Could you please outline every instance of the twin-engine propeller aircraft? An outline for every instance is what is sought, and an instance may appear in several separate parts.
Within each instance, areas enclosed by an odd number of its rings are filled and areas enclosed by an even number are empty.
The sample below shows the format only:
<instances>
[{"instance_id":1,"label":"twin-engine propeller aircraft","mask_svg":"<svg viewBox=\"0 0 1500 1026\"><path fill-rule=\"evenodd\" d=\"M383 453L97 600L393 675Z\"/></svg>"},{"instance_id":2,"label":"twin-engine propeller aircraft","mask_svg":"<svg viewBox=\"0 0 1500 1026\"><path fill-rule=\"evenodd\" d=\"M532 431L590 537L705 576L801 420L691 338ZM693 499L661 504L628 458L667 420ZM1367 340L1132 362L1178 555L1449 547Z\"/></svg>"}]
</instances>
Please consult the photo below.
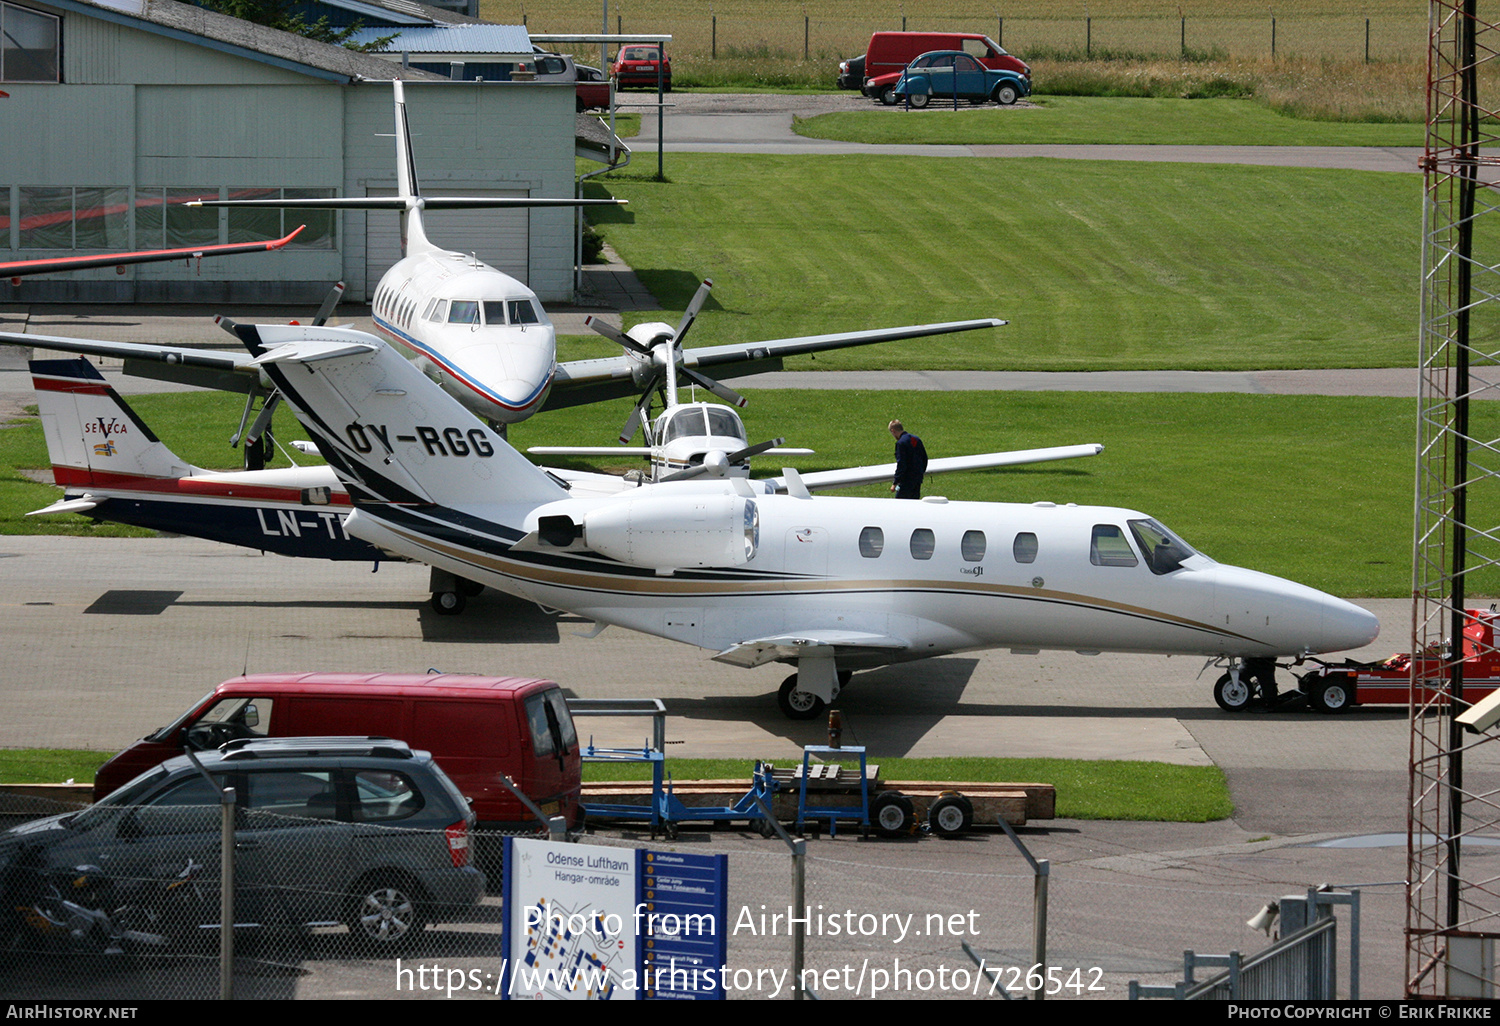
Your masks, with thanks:
<instances>
[{"instance_id":1,"label":"twin-engine propeller aircraft","mask_svg":"<svg viewBox=\"0 0 1500 1026\"><path fill-rule=\"evenodd\" d=\"M1355 605L1289 581L1212 561L1142 512L1107 507L814 497L791 469L786 472L787 495L766 494L739 477L647 485L611 496L577 497L469 416L410 364L381 343L325 332L301 342L281 328L255 361L279 387L347 487L354 507L345 524L349 535L549 607L708 649L718 661L749 667L777 661L797 666L778 692L782 710L794 719L816 717L855 670L981 648L1109 650L1227 657L1231 675L1274 673L1274 659L1361 647L1378 635L1377 618Z\"/></svg>"},{"instance_id":2,"label":"twin-engine propeller aircraft","mask_svg":"<svg viewBox=\"0 0 1500 1026\"><path fill-rule=\"evenodd\" d=\"M740 393L684 364L681 344L712 288L712 281L704 281L676 329L663 322L644 323L624 333L590 317L589 326L620 344L635 367L633 378L643 393L620 433L620 446L532 446L526 451L536 455L591 456L642 456L650 459L649 475L626 476L630 482L668 483L703 476L748 478L752 456L809 455L813 450L783 447L784 439L779 438L751 445L736 410L716 403L678 403L679 372L691 382L741 408L748 402ZM1104 446L1092 444L945 458L929 462L928 474L985 469L1097 455ZM846 487L891 479L896 466L892 463L803 474L799 479L810 491ZM665 410L653 421L648 417L654 393L660 394ZM753 485L785 493L788 486L784 477ZM645 446L628 446L638 428L644 432Z\"/></svg>"},{"instance_id":3,"label":"twin-engine propeller aircraft","mask_svg":"<svg viewBox=\"0 0 1500 1026\"><path fill-rule=\"evenodd\" d=\"M618 205L622 200L423 196L416 178L402 81L394 81L397 196L377 197L202 201L203 206L261 206L307 209L388 209L402 212L403 257L383 275L374 293L372 312L377 330L469 410L491 424L510 425L536 412L633 395L652 386L639 354L557 363L554 327L532 289L464 252L443 249L428 240L422 218L423 210L514 207ZM0 343L123 359L125 373L248 394L245 418L233 441L258 438L278 400L245 353L0 332ZM996 327L1006 322L990 318L796 337L682 350L679 343L671 347L674 363L696 380L695 366L714 366L722 377L780 369L784 357L846 347ZM257 399L265 400L260 416L247 433L244 426ZM648 325L652 338L659 336L668 325ZM223 324L241 336L250 325ZM327 303L314 322L320 325L332 309Z\"/></svg>"}]
</instances>

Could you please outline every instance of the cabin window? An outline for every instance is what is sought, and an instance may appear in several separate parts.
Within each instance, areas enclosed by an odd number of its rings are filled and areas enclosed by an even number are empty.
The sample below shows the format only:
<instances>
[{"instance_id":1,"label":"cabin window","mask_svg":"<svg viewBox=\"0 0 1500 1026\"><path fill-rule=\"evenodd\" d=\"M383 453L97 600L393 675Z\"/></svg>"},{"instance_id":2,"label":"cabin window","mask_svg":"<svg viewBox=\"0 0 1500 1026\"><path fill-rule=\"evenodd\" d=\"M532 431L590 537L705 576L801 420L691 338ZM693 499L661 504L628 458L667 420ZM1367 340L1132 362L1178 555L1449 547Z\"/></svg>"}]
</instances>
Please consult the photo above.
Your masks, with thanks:
<instances>
[{"instance_id":1,"label":"cabin window","mask_svg":"<svg viewBox=\"0 0 1500 1026\"><path fill-rule=\"evenodd\" d=\"M1013 553L1016 563L1027 564L1034 562L1039 548L1037 536L1033 533L1027 532L1017 533L1013 543Z\"/></svg>"},{"instance_id":2,"label":"cabin window","mask_svg":"<svg viewBox=\"0 0 1500 1026\"><path fill-rule=\"evenodd\" d=\"M0 82L59 83L60 19L55 16L0 2Z\"/></svg>"},{"instance_id":3,"label":"cabin window","mask_svg":"<svg viewBox=\"0 0 1500 1026\"><path fill-rule=\"evenodd\" d=\"M480 317L480 304L476 301L452 300L450 306L450 310L447 323L454 324L478 324Z\"/></svg>"},{"instance_id":4,"label":"cabin window","mask_svg":"<svg viewBox=\"0 0 1500 1026\"><path fill-rule=\"evenodd\" d=\"M705 409L708 423L708 434L718 436L733 437L743 441L745 437L743 426L737 415L726 409L708 405Z\"/></svg>"},{"instance_id":5,"label":"cabin window","mask_svg":"<svg viewBox=\"0 0 1500 1026\"><path fill-rule=\"evenodd\" d=\"M1137 565L1138 561L1122 529L1115 525L1094 525L1090 550L1090 560L1094 565L1105 566L1132 567Z\"/></svg>"},{"instance_id":6,"label":"cabin window","mask_svg":"<svg viewBox=\"0 0 1500 1026\"><path fill-rule=\"evenodd\" d=\"M505 301L482 301L485 325L502 325L506 324L505 315Z\"/></svg>"},{"instance_id":7,"label":"cabin window","mask_svg":"<svg viewBox=\"0 0 1500 1026\"><path fill-rule=\"evenodd\" d=\"M429 316L429 320L440 323L446 321L448 314L448 300L444 299L437 299Z\"/></svg>"},{"instance_id":8,"label":"cabin window","mask_svg":"<svg viewBox=\"0 0 1500 1026\"><path fill-rule=\"evenodd\" d=\"M910 551L913 558L919 560L927 560L932 557L935 546L935 539L934 532L929 529L915 529L910 538Z\"/></svg>"},{"instance_id":9,"label":"cabin window","mask_svg":"<svg viewBox=\"0 0 1500 1026\"><path fill-rule=\"evenodd\" d=\"M859 549L862 556L868 558L878 558L883 550L883 531L878 527L864 527L861 532L859 538Z\"/></svg>"},{"instance_id":10,"label":"cabin window","mask_svg":"<svg viewBox=\"0 0 1500 1026\"><path fill-rule=\"evenodd\" d=\"M961 541L961 554L964 560L970 562L978 562L983 559L986 551L986 537L983 531L975 530L965 531Z\"/></svg>"},{"instance_id":11,"label":"cabin window","mask_svg":"<svg viewBox=\"0 0 1500 1026\"><path fill-rule=\"evenodd\" d=\"M528 299L508 301L508 323L523 325L540 323L540 319L532 302Z\"/></svg>"},{"instance_id":12,"label":"cabin window","mask_svg":"<svg viewBox=\"0 0 1500 1026\"><path fill-rule=\"evenodd\" d=\"M1142 551L1148 567L1154 574L1161 575L1170 573L1182 567L1183 561L1196 554L1192 548L1174 536L1162 525L1153 519L1128 521L1128 525Z\"/></svg>"},{"instance_id":13,"label":"cabin window","mask_svg":"<svg viewBox=\"0 0 1500 1026\"><path fill-rule=\"evenodd\" d=\"M427 320L431 320L434 311L439 301L435 298L429 300L422 314L422 319Z\"/></svg>"}]
</instances>

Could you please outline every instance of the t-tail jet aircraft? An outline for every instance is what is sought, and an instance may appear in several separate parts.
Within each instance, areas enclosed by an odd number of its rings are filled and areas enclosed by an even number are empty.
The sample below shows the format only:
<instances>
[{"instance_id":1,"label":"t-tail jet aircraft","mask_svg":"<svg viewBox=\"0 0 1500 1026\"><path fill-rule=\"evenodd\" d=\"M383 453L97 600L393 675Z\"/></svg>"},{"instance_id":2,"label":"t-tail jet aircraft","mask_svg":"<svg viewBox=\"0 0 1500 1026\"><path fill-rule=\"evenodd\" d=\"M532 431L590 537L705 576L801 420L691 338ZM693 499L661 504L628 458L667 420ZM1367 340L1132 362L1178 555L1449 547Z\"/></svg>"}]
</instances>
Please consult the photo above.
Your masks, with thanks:
<instances>
[{"instance_id":1,"label":"t-tail jet aircraft","mask_svg":"<svg viewBox=\"0 0 1500 1026\"><path fill-rule=\"evenodd\" d=\"M372 314L378 331L476 416L496 426L517 423L539 411L635 395L643 388L643 364L638 354L557 363L554 327L531 288L464 252L444 249L428 240L423 223L423 210L516 207L618 205L622 200L423 196L416 177L402 81L393 81L397 196L258 200L202 201L201 206L259 206L302 209L395 210L402 215L403 257L383 275L374 292ZM231 444L261 438L278 398L244 353L51 336L0 332L0 343L123 359L125 373L248 394L246 412ZM710 346L686 351L673 346L674 359L691 375L695 366L713 366L721 378L780 369L786 356L1001 326L1005 321L987 318ZM313 323L326 321L341 285ZM245 430L256 400L265 399L259 417ZM239 336L252 325L221 323Z\"/></svg>"},{"instance_id":2,"label":"t-tail jet aircraft","mask_svg":"<svg viewBox=\"0 0 1500 1026\"><path fill-rule=\"evenodd\" d=\"M994 647L1191 654L1228 660L1232 680L1274 675L1275 659L1362 647L1379 634L1376 617L1353 604L1280 578L1214 562L1141 511L1108 507L813 496L788 469L785 496L738 477L648 485L612 496L577 497L468 415L419 371L381 343L326 333L300 341L283 328L256 355L348 488L354 508L345 525L350 535L534 602L712 651L716 660L747 667L778 661L797 667L778 692L781 709L794 719L815 717L858 669Z\"/></svg>"}]
</instances>

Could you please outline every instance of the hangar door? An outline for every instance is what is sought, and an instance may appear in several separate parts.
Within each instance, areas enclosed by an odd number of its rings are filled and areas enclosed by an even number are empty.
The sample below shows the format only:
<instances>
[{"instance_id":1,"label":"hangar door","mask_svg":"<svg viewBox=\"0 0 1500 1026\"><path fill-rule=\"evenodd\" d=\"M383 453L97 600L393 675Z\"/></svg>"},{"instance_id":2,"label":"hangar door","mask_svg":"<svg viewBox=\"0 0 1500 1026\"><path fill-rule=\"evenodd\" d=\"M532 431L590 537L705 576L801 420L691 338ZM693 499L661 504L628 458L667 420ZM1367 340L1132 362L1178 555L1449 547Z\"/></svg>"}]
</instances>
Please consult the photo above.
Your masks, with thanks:
<instances>
[{"instance_id":1,"label":"hangar door","mask_svg":"<svg viewBox=\"0 0 1500 1026\"><path fill-rule=\"evenodd\" d=\"M529 207L493 210L477 209L424 212L423 220L427 236L434 245L459 252L475 254L482 261L524 283L528 281L530 237ZM366 215L366 302L370 301L382 275L400 259L400 213L370 210ZM424 196L528 197L531 193L524 189L488 189L470 188L440 189L423 187ZM369 188L366 193L371 196L390 196L396 194L394 189Z\"/></svg>"}]
</instances>

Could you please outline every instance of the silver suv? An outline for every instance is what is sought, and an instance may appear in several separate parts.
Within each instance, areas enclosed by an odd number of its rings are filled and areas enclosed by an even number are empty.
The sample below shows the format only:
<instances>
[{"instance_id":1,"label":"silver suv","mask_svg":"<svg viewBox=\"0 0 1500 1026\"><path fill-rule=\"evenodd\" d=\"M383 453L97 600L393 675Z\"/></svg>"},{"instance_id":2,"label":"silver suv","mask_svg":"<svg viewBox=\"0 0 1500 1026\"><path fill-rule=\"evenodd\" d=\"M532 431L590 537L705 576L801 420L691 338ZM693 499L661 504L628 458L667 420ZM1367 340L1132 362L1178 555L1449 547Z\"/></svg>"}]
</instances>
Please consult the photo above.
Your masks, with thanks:
<instances>
[{"instance_id":1,"label":"silver suv","mask_svg":"<svg viewBox=\"0 0 1500 1026\"><path fill-rule=\"evenodd\" d=\"M25 876L84 866L137 889L147 882L169 880L193 864L202 866L193 907L199 926L217 923L221 808L219 788L235 787L235 918L237 925L346 925L357 940L377 950L396 951L415 941L428 921L466 917L484 893L485 877L470 862L470 833L475 819L465 799L428 753L385 738L278 738L237 741L198 756L203 772L184 755L159 764L84 811L29 823L0 834L0 889L25 888Z\"/></svg>"}]
</instances>

